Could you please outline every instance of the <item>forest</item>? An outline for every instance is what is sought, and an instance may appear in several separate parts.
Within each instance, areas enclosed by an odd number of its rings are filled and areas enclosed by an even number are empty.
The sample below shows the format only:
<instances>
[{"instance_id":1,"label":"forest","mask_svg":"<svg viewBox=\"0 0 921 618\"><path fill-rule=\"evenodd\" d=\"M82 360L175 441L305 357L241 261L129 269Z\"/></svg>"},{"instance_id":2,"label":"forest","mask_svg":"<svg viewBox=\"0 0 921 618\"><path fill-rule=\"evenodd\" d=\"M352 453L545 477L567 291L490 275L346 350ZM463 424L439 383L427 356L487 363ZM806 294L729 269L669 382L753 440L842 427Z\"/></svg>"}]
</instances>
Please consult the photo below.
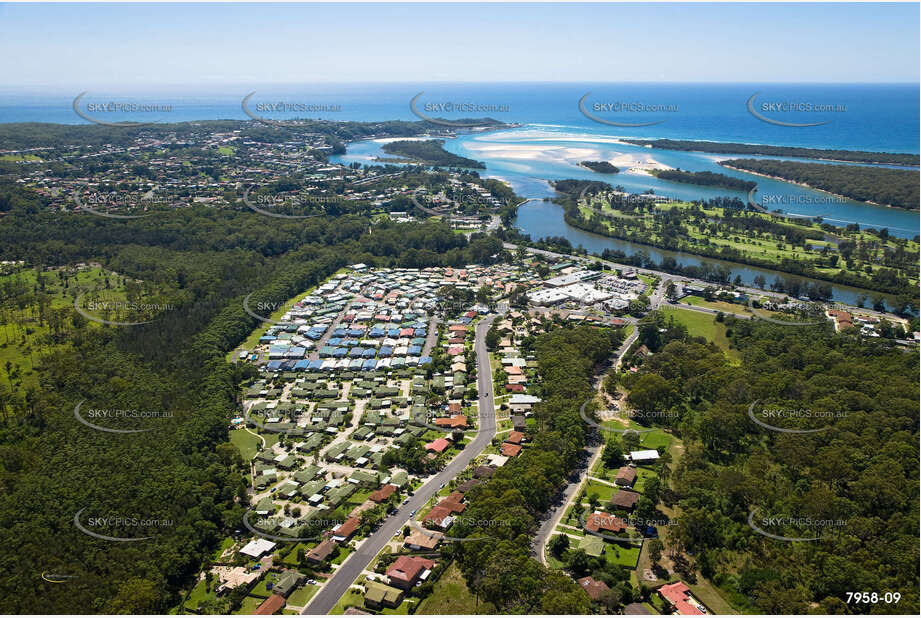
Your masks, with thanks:
<instances>
[{"instance_id":1,"label":"forest","mask_svg":"<svg viewBox=\"0 0 921 618\"><path fill-rule=\"evenodd\" d=\"M670 150L693 151L729 154L780 156L787 156L822 160L918 166L921 159L918 154L856 151L833 149L822 149L754 144L662 139L651 140L639 139L624 139L623 141L637 145Z\"/></svg>"},{"instance_id":2,"label":"forest","mask_svg":"<svg viewBox=\"0 0 921 618\"><path fill-rule=\"evenodd\" d=\"M712 186L747 192L755 188L757 183L740 179L723 174L715 173L706 171L698 172L694 172L684 171L680 169L672 170L653 170L651 173L655 176L662 179L676 182L706 186Z\"/></svg>"},{"instance_id":3,"label":"forest","mask_svg":"<svg viewBox=\"0 0 921 618\"><path fill-rule=\"evenodd\" d=\"M682 333L669 318L656 313L641 327L640 339L652 352L637 374L623 378L633 405L654 407L684 441L686 452L673 470L671 487L662 494L666 505L678 508L680 515L664 537L666 553L690 555L689 571L696 569L718 586L736 608L748 613L788 614L813 613L865 613L918 614L918 477L919 453L918 356L884 343L832 332L830 328L803 329L729 317L724 320L731 347L740 354L741 364L732 364L717 346ZM748 410L757 402L759 409L796 412L772 423L783 428L817 430L799 434L764 429L750 420ZM887 605L848 604L848 591L900 591L901 602ZM793 542L767 537L748 524L755 511L759 528L779 536L818 540Z\"/></svg>"},{"instance_id":4,"label":"forest","mask_svg":"<svg viewBox=\"0 0 921 618\"><path fill-rule=\"evenodd\" d=\"M726 167L784 179L826 191L856 200L897 207L915 211L919 209L919 171L872 167L811 163L788 161L756 159L733 159L719 162Z\"/></svg>"},{"instance_id":5,"label":"forest","mask_svg":"<svg viewBox=\"0 0 921 618\"><path fill-rule=\"evenodd\" d=\"M218 544L241 525L242 507L235 501L245 489L240 453L228 441L228 421L238 409L239 384L246 376L224 356L251 333L257 322L243 310L242 299L252 291L273 298L287 298L314 285L348 263L410 267L487 263L502 252L498 240L475 235L470 241L437 222L410 225L382 222L369 228L369 219L353 216L286 222L245 211L219 211L197 207L132 221L44 213L38 197L14 185L3 188L10 209L0 220L0 239L6 260L21 260L31 269L96 260L105 268L142 281L170 300L173 307L143 326L92 328L72 309L61 309L47 345L55 351L35 356L40 388L17 397L0 388L6 419L0 429L0 539L4 543L1 611L5 613L71 613L75 606L88 613L165 613L179 602L179 593L212 560ZM145 421L150 433L116 435L93 430L75 420L75 404L95 407L160 411L170 415ZM73 522L79 512L83 523L112 516L158 523L144 528L107 525L94 527L96 533L119 537L152 537L140 542L108 542L81 533ZM65 584L43 582L42 572L67 575ZM40 302L41 295L22 294L21 302Z\"/></svg>"},{"instance_id":6,"label":"forest","mask_svg":"<svg viewBox=\"0 0 921 618\"><path fill-rule=\"evenodd\" d=\"M419 162L438 167L468 168L485 169L484 163L450 153L443 148L444 140L427 140L423 141L409 140L400 140L384 144L381 149L385 152L402 156Z\"/></svg>"},{"instance_id":7,"label":"forest","mask_svg":"<svg viewBox=\"0 0 921 618\"><path fill-rule=\"evenodd\" d=\"M616 174L621 170L607 161L583 161L579 164L598 173L611 174Z\"/></svg>"}]
</instances>

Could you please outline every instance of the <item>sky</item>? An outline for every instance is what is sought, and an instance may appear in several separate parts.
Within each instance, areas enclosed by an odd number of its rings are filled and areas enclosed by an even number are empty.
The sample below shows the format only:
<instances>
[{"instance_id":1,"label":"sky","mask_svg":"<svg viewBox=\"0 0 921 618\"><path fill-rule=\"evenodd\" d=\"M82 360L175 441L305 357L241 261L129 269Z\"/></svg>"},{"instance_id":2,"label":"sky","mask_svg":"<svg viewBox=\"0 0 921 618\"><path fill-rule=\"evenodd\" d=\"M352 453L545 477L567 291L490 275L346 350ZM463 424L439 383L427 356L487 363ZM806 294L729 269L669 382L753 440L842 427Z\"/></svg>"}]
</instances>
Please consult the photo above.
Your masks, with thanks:
<instances>
[{"instance_id":1,"label":"sky","mask_svg":"<svg viewBox=\"0 0 921 618\"><path fill-rule=\"evenodd\" d=\"M47 90L118 86L220 85L322 82L763 82L919 82L919 4L821 4L311 4L0 4L0 69L4 89Z\"/></svg>"}]
</instances>

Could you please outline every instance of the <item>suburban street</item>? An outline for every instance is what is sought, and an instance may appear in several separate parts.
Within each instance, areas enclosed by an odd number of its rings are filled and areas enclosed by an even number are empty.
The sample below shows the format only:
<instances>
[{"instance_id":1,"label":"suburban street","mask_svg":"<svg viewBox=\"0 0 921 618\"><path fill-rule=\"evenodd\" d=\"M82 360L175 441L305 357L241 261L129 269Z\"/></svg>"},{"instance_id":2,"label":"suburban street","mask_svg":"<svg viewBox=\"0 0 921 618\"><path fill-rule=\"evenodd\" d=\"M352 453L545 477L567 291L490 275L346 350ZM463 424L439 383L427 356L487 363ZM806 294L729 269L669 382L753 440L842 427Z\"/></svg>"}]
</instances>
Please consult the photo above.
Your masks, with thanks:
<instances>
[{"instance_id":1,"label":"suburban street","mask_svg":"<svg viewBox=\"0 0 921 618\"><path fill-rule=\"evenodd\" d=\"M394 536L399 533L411 518L410 513L420 510L443 486L455 477L490 443L496 432L496 420L490 363L484 337L498 314L492 314L479 322L476 327L474 345L477 362L477 373L479 400L478 431L475 438L443 469L417 490L407 503L400 506L395 514L387 518L376 532L362 542L358 550L351 554L339 567L332 576L304 609L301 614L325 615L329 613L359 575Z\"/></svg>"},{"instance_id":2,"label":"suburban street","mask_svg":"<svg viewBox=\"0 0 921 618\"><path fill-rule=\"evenodd\" d=\"M563 491L562 502L550 510L540 526L532 543L532 555L546 566L546 562L543 549L558 524L562 519L568 507L577 494L579 489L588 473L601 455L603 443L585 448L587 465L579 471L578 478L571 481ZM634 328L633 332L627 337L616 353L616 359L610 371L618 371L626 352L638 338L638 329ZM600 388L605 373L596 377L593 386L596 390Z\"/></svg>"}]
</instances>

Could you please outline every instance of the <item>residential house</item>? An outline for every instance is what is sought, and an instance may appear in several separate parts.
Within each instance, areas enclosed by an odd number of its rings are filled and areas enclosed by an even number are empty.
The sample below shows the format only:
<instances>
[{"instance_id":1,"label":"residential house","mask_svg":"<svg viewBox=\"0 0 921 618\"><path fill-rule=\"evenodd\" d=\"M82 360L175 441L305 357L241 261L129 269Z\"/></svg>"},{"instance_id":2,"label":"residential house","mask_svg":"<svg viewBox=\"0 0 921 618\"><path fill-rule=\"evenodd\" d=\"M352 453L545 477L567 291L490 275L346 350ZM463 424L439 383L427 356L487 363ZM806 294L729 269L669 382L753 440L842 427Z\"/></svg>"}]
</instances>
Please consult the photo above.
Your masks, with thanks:
<instances>
[{"instance_id":1,"label":"residential house","mask_svg":"<svg viewBox=\"0 0 921 618\"><path fill-rule=\"evenodd\" d=\"M600 601L602 598L602 594L611 589L602 581L596 580L589 576L577 579L577 582L593 601Z\"/></svg>"},{"instance_id":2,"label":"residential house","mask_svg":"<svg viewBox=\"0 0 921 618\"><path fill-rule=\"evenodd\" d=\"M419 581L423 581L427 578L430 571L435 565L435 561L421 557L401 555L397 558L391 566L387 569L386 574L391 585L406 590L410 589Z\"/></svg>"}]
</instances>

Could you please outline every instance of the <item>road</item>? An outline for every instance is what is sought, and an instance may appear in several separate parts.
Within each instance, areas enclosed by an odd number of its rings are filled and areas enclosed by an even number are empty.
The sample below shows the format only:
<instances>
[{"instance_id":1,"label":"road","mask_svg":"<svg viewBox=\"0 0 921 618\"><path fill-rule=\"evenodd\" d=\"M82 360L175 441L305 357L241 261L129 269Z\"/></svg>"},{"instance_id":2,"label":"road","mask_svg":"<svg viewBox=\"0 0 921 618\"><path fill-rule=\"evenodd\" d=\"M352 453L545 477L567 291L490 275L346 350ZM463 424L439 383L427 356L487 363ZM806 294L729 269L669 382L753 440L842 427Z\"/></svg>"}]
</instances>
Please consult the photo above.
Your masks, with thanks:
<instances>
[{"instance_id":1,"label":"road","mask_svg":"<svg viewBox=\"0 0 921 618\"><path fill-rule=\"evenodd\" d=\"M441 486L457 476L491 441L496 431L496 419L492 381L488 352L485 343L485 335L498 314L493 314L480 321L477 325L475 333L475 351L477 359L478 390L481 396L479 403L479 427L475 438L442 470L417 490L407 503L401 506L395 514L386 519L379 529L361 543L360 547L345 560L304 609L301 614L322 615L329 613L355 580L374 558L411 518L409 513L419 510L440 490Z\"/></svg>"},{"instance_id":2,"label":"road","mask_svg":"<svg viewBox=\"0 0 921 618\"><path fill-rule=\"evenodd\" d=\"M562 503L550 510L536 533L531 547L532 555L546 566L546 562L543 549L558 524L562 519L570 503L574 499L586 476L602 453L602 444L585 448L587 465L579 471L578 477L571 480L564 490ZM618 371L626 352L638 338L639 330L635 327L633 332L627 337L616 353L616 360L611 371ZM602 385L602 376L598 376L592 387L597 390Z\"/></svg>"}]
</instances>

